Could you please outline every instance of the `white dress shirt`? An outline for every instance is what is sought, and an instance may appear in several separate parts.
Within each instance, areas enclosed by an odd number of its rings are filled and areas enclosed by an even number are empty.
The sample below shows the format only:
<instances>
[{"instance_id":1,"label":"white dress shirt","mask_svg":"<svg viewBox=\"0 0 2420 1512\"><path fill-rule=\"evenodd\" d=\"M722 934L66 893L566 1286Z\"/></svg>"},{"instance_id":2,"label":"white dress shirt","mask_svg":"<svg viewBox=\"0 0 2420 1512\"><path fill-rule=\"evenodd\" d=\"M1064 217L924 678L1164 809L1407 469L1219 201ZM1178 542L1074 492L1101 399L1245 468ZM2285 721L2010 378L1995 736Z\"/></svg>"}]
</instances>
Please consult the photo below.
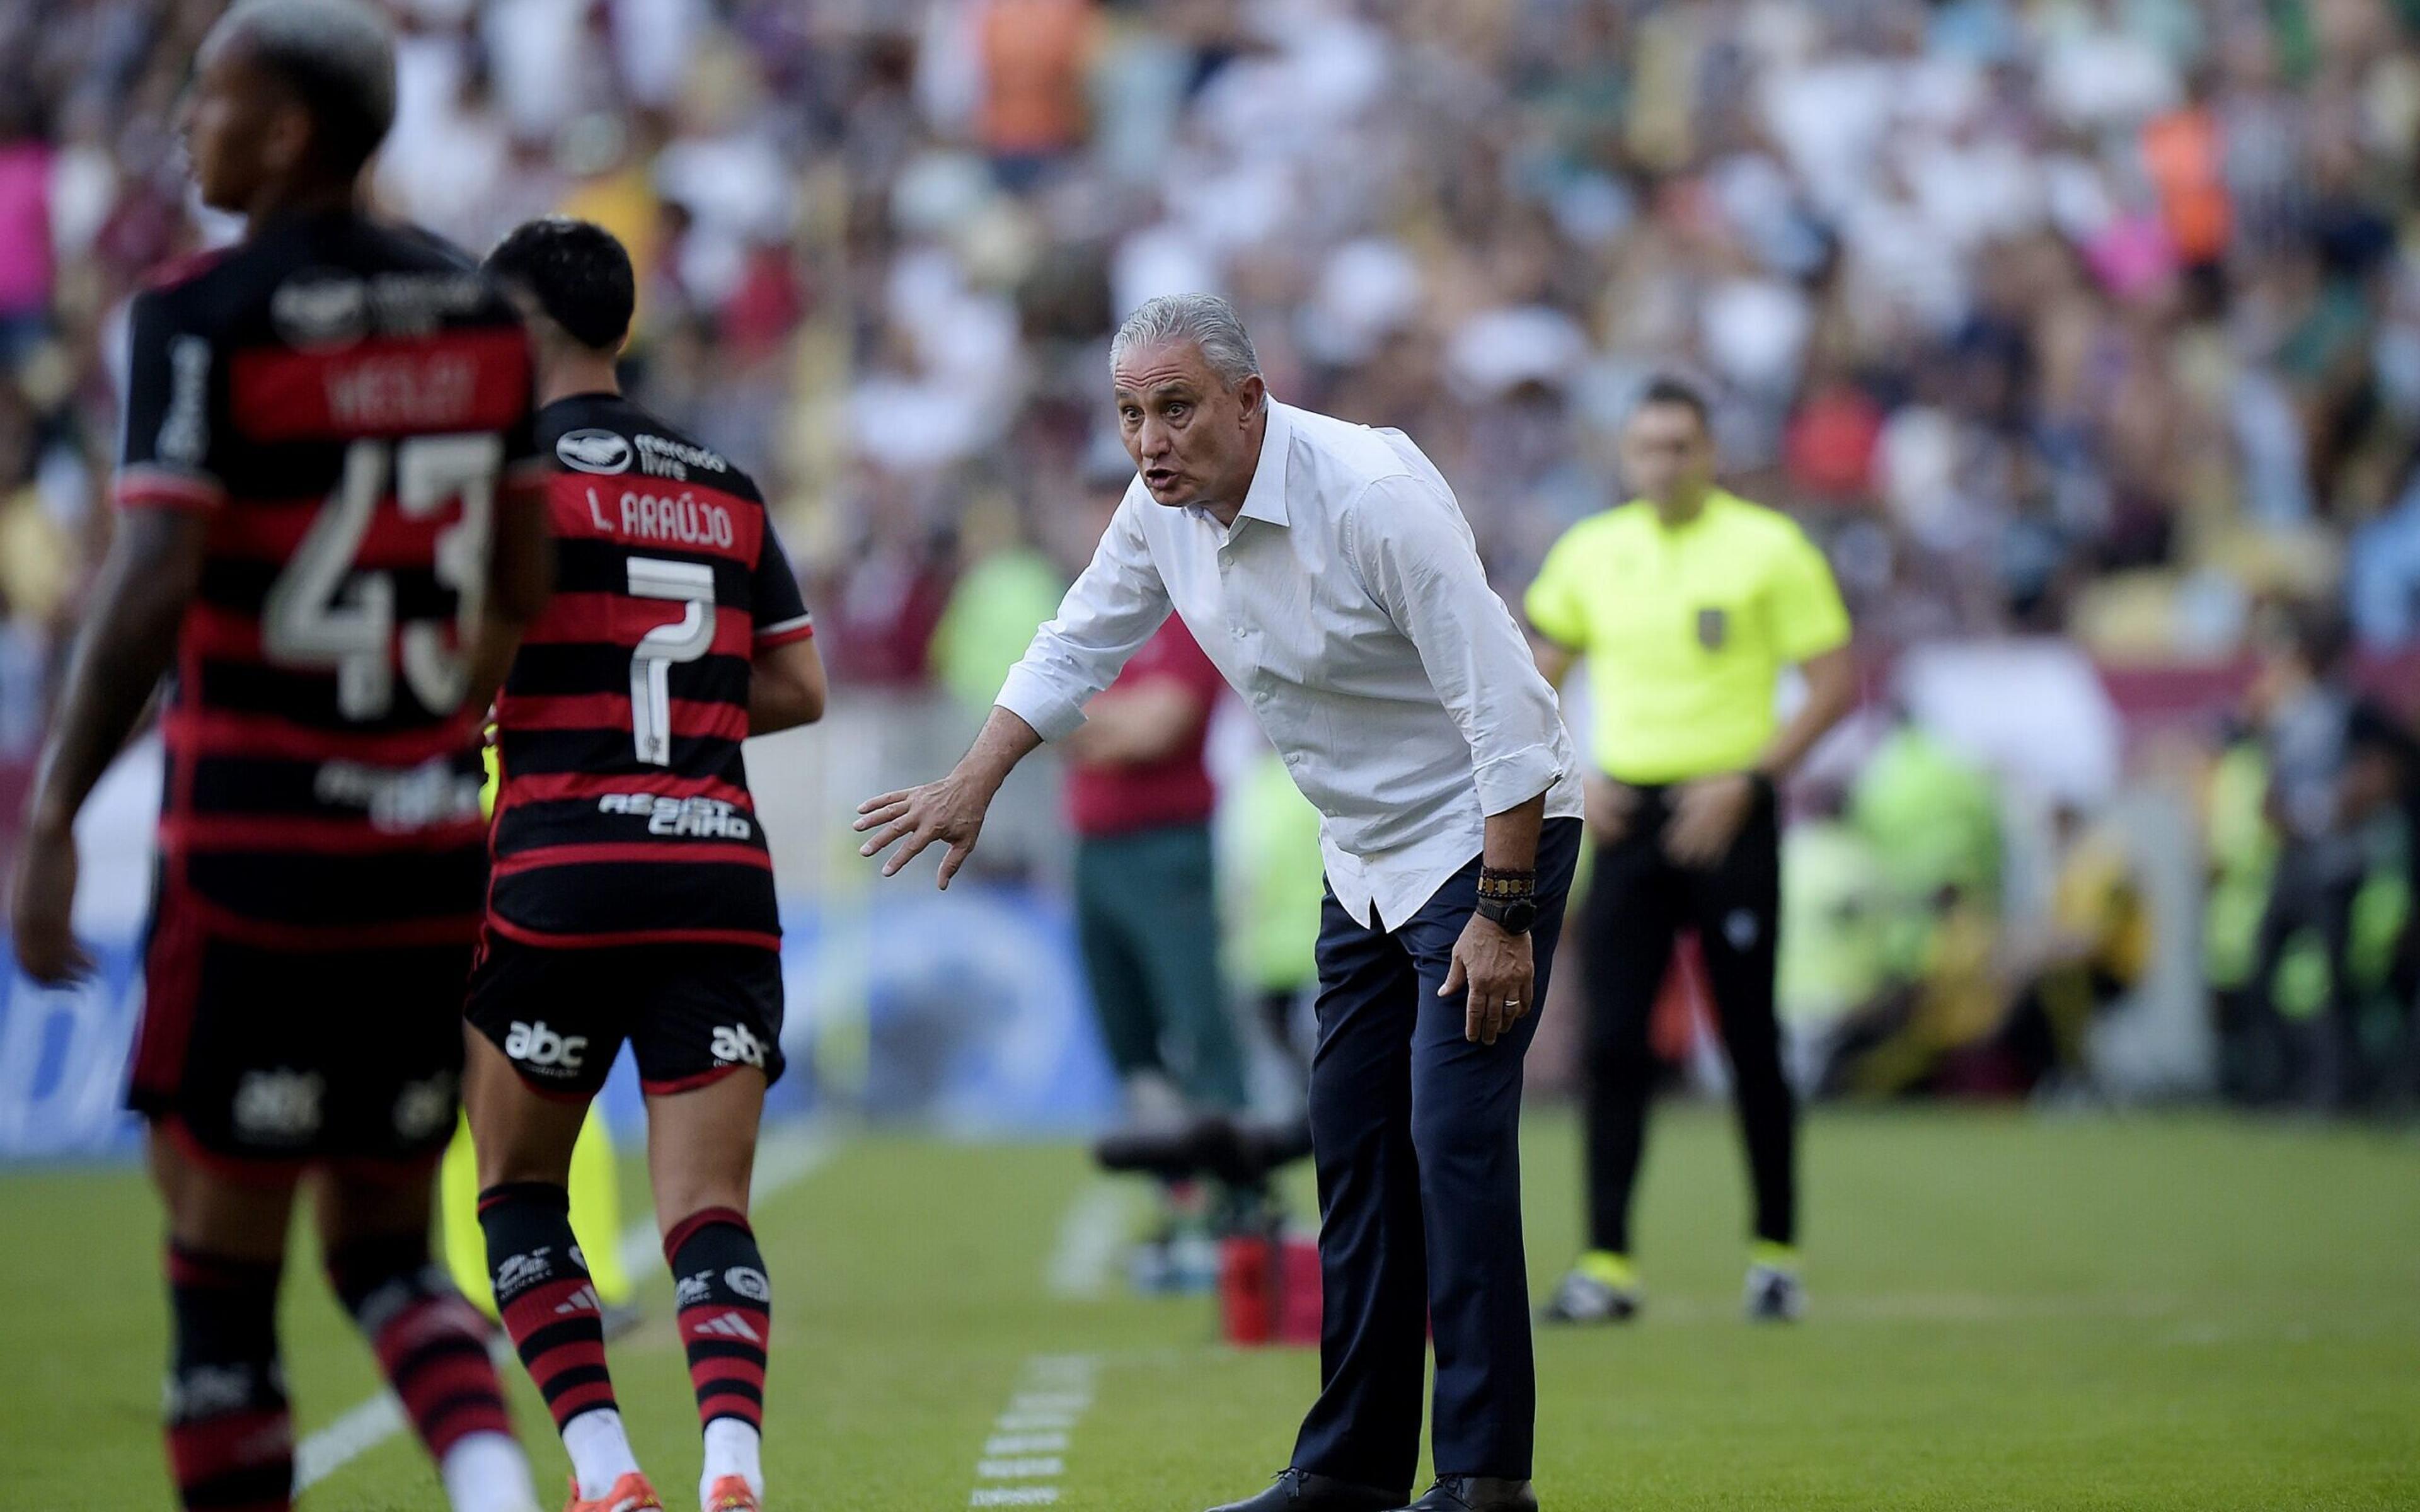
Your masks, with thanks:
<instances>
[{"instance_id":1,"label":"white dress shirt","mask_svg":"<svg viewBox=\"0 0 2420 1512\"><path fill-rule=\"evenodd\" d=\"M1232 527L1200 508L1161 506L1133 482L1088 566L1006 681L997 702L1051 740L1080 726L1084 708L1173 609L1230 684L1246 699L1304 794L1320 810L1328 887L1353 918L1395 930L1482 850L1483 818L1546 793L1548 817L1577 817L1583 810L1576 758L1555 700L1509 609L1487 584L1470 532L1444 478L1409 439L1271 402L1254 480Z\"/></svg>"}]
</instances>

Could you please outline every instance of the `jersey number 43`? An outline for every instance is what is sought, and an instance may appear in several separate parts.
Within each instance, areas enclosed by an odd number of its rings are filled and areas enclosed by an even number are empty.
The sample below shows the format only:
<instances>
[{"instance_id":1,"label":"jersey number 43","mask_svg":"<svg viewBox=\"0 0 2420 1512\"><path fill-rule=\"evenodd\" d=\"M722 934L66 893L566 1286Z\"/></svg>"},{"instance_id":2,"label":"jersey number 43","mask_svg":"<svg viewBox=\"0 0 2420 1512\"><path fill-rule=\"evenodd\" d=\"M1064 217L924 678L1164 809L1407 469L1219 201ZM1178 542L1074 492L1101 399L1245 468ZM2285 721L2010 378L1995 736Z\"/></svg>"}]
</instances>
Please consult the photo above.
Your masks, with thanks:
<instances>
[{"instance_id":1,"label":"jersey number 43","mask_svg":"<svg viewBox=\"0 0 2420 1512\"><path fill-rule=\"evenodd\" d=\"M345 455L342 476L266 597L262 616L263 651L282 665L334 669L340 712L350 720L383 717L393 707L396 667L421 706L440 716L457 710L468 688L462 650L473 633L484 604L496 487L503 458L504 440L492 432L352 441ZM416 619L398 625L395 579L390 572L357 569L355 563L391 481L397 508L406 520L427 519L458 499L459 519L436 536L432 565L436 580L457 595L456 630L451 645L439 622Z\"/></svg>"}]
</instances>

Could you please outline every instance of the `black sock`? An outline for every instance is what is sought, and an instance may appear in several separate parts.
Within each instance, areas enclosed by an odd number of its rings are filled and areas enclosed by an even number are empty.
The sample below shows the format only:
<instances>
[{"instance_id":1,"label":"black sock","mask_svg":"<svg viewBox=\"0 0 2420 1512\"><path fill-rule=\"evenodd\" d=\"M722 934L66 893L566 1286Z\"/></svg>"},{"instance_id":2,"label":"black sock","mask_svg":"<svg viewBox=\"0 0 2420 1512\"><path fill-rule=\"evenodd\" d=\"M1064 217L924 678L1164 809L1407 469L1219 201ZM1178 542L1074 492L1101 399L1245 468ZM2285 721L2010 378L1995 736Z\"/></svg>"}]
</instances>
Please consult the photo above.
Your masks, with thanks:
<instances>
[{"instance_id":1,"label":"black sock","mask_svg":"<svg viewBox=\"0 0 2420 1512\"><path fill-rule=\"evenodd\" d=\"M522 1181L489 1188L479 1196L479 1211L499 1312L532 1379L545 1398L559 1428L588 1410L617 1407L606 1362L600 1304L569 1224L567 1192L560 1185Z\"/></svg>"},{"instance_id":2,"label":"black sock","mask_svg":"<svg viewBox=\"0 0 2420 1512\"><path fill-rule=\"evenodd\" d=\"M676 1226L665 1238L664 1250L675 1279L679 1331L685 1345L702 1425L727 1416L761 1430L763 1393L769 1340L769 1287L760 1251L745 1215L731 1208L704 1209Z\"/></svg>"},{"instance_id":3,"label":"black sock","mask_svg":"<svg viewBox=\"0 0 2420 1512\"><path fill-rule=\"evenodd\" d=\"M182 1506L197 1512L284 1512L290 1505L293 1435L274 1329L281 1263L231 1258L172 1243L167 1257L175 1344L166 1396L165 1431L170 1462Z\"/></svg>"},{"instance_id":4,"label":"black sock","mask_svg":"<svg viewBox=\"0 0 2420 1512\"><path fill-rule=\"evenodd\" d=\"M489 1355L486 1321L431 1261L425 1233L356 1240L328 1257L327 1271L341 1301L371 1344L385 1375L432 1458L441 1461L456 1443L477 1431L510 1433L509 1420L495 1367Z\"/></svg>"}]
</instances>

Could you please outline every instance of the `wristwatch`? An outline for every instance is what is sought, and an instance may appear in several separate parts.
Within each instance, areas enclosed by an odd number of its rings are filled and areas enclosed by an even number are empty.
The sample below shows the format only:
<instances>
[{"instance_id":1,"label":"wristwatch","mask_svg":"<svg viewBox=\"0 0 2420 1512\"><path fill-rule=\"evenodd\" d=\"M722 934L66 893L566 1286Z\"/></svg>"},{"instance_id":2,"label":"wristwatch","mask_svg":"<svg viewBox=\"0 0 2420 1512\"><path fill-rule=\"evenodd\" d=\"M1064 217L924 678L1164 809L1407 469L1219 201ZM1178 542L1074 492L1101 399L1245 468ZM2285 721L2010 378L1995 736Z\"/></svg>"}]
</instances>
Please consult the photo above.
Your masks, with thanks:
<instances>
[{"instance_id":1,"label":"wristwatch","mask_svg":"<svg viewBox=\"0 0 2420 1512\"><path fill-rule=\"evenodd\" d=\"M1533 926L1537 916L1536 872L1499 871L1482 866L1479 880L1475 911L1510 934L1527 934Z\"/></svg>"}]
</instances>

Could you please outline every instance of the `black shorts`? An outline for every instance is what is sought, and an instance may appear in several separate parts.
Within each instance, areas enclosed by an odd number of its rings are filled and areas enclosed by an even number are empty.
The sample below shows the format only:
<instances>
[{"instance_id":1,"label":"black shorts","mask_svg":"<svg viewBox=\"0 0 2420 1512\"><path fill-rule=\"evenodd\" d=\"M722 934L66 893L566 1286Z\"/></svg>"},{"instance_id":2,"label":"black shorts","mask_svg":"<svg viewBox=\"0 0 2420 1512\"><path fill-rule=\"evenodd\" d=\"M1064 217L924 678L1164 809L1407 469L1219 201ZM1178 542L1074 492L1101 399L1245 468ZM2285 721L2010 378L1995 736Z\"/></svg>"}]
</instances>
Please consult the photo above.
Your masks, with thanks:
<instances>
[{"instance_id":1,"label":"black shorts","mask_svg":"<svg viewBox=\"0 0 2420 1512\"><path fill-rule=\"evenodd\" d=\"M782 1074L783 986L779 952L744 945L658 944L595 948L555 948L524 943L489 932L472 974L467 1011L468 1022L506 1055L527 1084L540 1092L568 1098L589 1099L601 1088L625 1039L632 1045L643 1087L649 1095L667 1095L706 1084L747 1066L762 1070L768 1085Z\"/></svg>"},{"instance_id":2,"label":"black shorts","mask_svg":"<svg viewBox=\"0 0 2420 1512\"><path fill-rule=\"evenodd\" d=\"M455 1131L462 1053L458 1006L474 949L468 943L332 950L271 949L212 935L188 918L170 912L155 923L146 961L147 994L130 1081L127 1105L171 1132L206 1161L268 1179L311 1162L426 1163L440 1155Z\"/></svg>"}]
</instances>

